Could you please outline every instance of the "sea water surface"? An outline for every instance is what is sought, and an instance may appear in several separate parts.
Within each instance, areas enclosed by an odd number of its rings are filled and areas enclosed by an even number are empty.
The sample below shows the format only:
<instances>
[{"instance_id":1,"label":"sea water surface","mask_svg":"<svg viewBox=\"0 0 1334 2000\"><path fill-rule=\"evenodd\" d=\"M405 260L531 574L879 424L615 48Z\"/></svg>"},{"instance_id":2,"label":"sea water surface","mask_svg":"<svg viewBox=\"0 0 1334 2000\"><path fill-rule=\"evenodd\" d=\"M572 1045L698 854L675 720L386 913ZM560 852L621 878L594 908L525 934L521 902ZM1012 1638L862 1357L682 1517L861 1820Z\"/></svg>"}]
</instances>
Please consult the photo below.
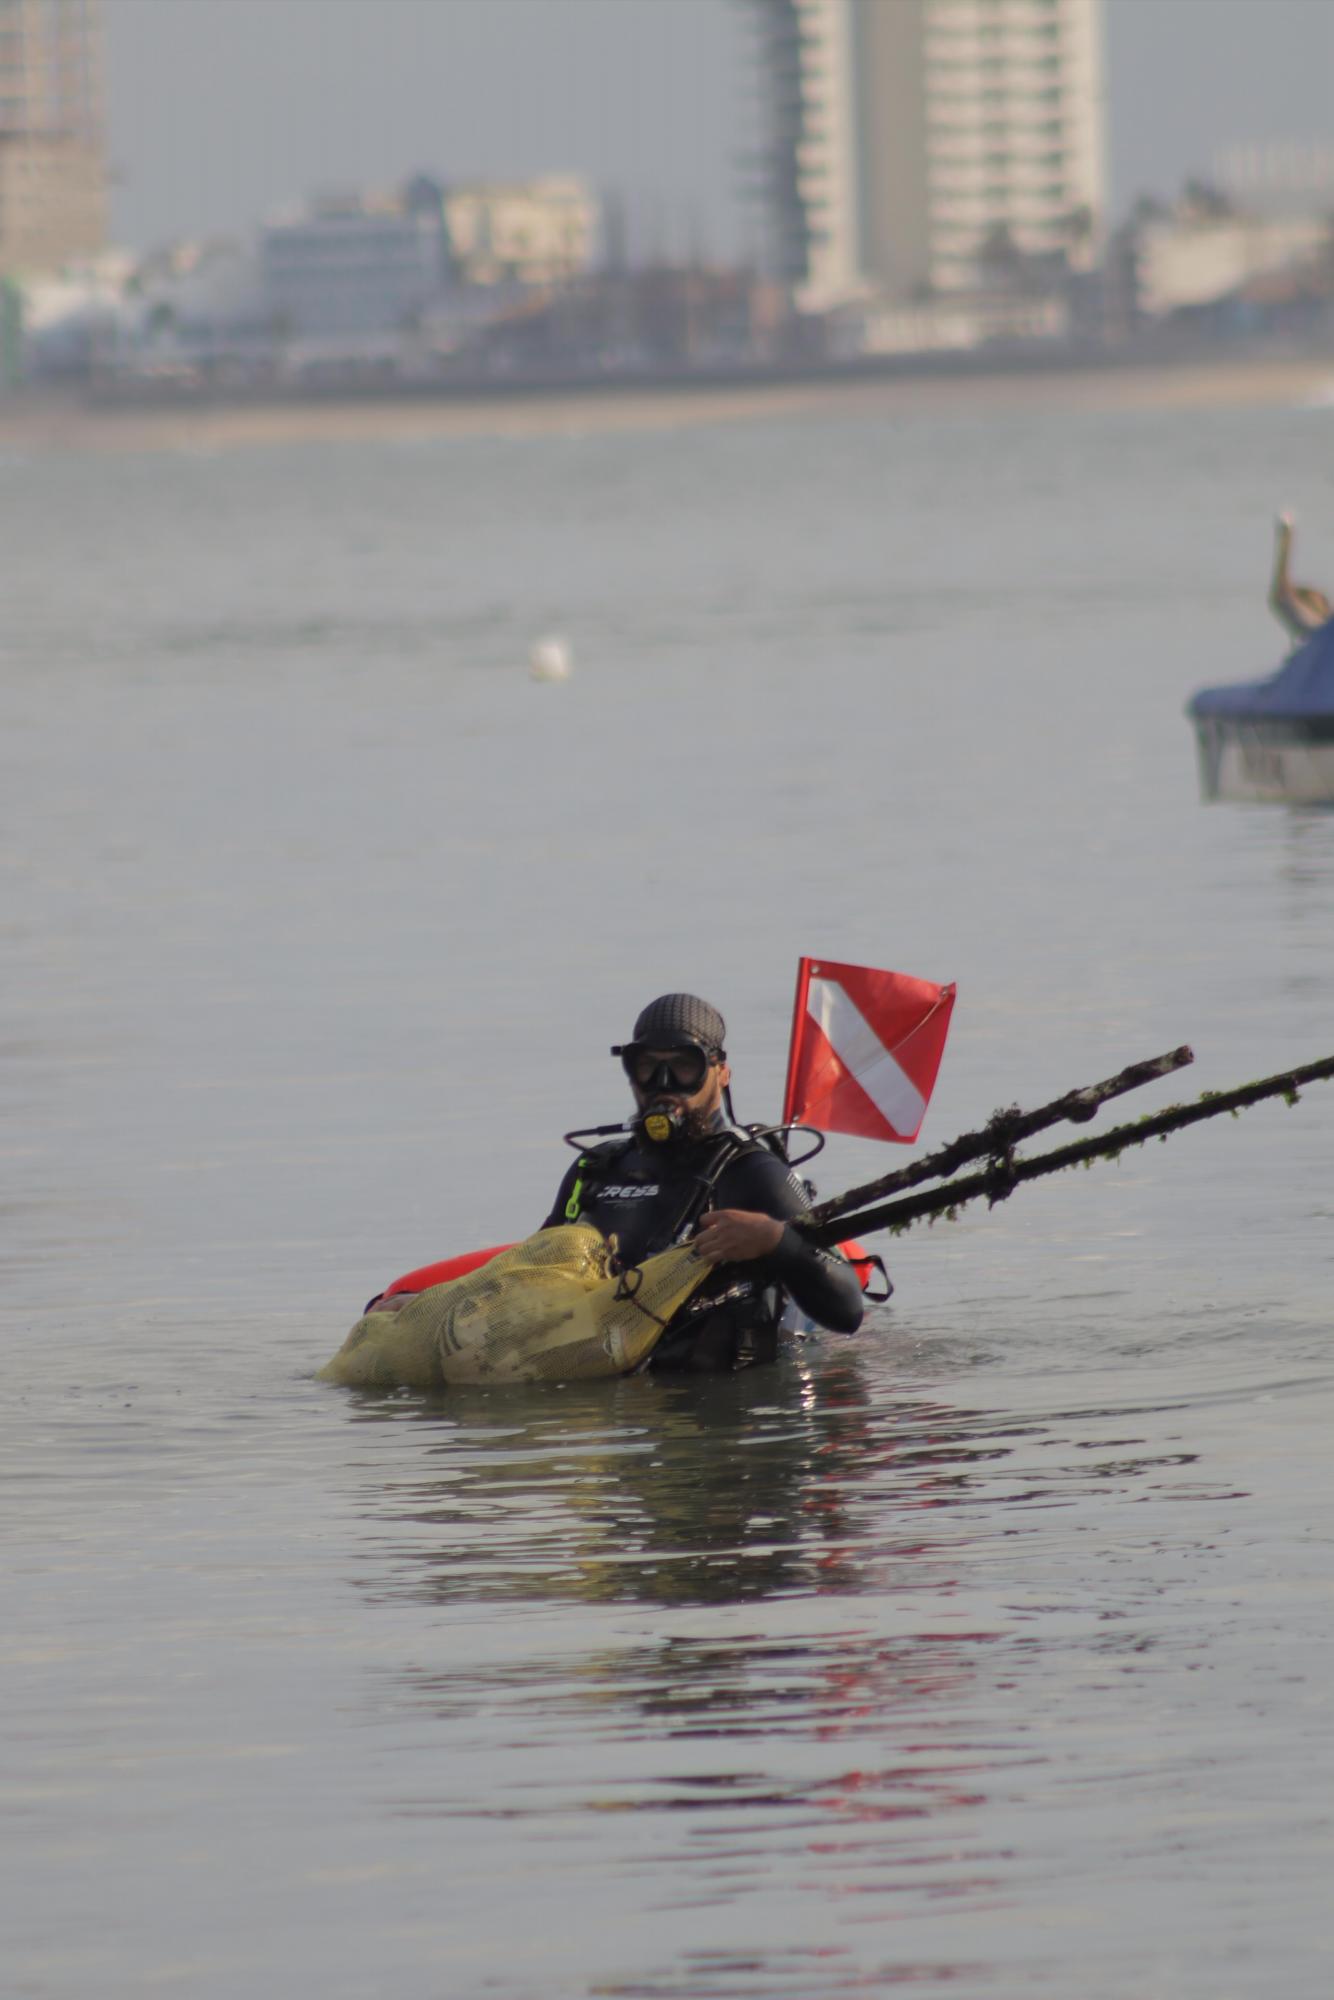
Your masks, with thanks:
<instances>
[{"instance_id":1,"label":"sea water surface","mask_svg":"<svg viewBox=\"0 0 1334 2000\"><path fill-rule=\"evenodd\" d=\"M1200 806L1182 701L1195 685L1267 669L1283 646L1263 607L1271 512L1295 504L1312 581L1334 577L1333 418L1322 412L880 411L870 402L722 426L489 437L6 459L0 669L4 1376L0 1404L0 1990L17 2000L274 1994L800 2000L855 1994L1305 1999L1334 1983L1330 1642L1334 1637L1334 1090L1220 1122L893 1243L896 1296L854 1339L818 1338L749 1376L365 1399L313 1380L368 1296L403 1268L533 1227L565 1164L561 1132L625 1110L610 1046L658 991L700 989L727 1012L740 1116L777 1114L797 956L816 953L959 982L955 1024L923 1143L1191 1041L1195 1071L1126 1102L1130 1114L1334 1051L1334 815ZM900 1162L839 1139L818 1166L823 1194ZM553 631L573 647L568 684L529 681L528 646Z\"/></svg>"}]
</instances>

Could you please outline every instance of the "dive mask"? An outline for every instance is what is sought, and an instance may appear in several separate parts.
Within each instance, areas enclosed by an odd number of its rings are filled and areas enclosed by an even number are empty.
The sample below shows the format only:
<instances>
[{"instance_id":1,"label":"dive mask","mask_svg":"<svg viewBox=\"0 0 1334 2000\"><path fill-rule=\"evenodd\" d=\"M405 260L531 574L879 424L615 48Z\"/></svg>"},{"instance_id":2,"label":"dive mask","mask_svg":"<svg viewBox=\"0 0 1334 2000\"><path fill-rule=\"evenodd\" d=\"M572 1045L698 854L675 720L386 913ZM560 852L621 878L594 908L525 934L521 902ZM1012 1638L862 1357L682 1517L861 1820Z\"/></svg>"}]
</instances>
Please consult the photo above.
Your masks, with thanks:
<instances>
[{"instance_id":1,"label":"dive mask","mask_svg":"<svg viewBox=\"0 0 1334 2000\"><path fill-rule=\"evenodd\" d=\"M672 1095L693 1096L703 1085L710 1066L710 1056L698 1044L685 1044L665 1050L637 1042L613 1048L612 1053L619 1056L628 1079L636 1088L650 1097Z\"/></svg>"}]
</instances>

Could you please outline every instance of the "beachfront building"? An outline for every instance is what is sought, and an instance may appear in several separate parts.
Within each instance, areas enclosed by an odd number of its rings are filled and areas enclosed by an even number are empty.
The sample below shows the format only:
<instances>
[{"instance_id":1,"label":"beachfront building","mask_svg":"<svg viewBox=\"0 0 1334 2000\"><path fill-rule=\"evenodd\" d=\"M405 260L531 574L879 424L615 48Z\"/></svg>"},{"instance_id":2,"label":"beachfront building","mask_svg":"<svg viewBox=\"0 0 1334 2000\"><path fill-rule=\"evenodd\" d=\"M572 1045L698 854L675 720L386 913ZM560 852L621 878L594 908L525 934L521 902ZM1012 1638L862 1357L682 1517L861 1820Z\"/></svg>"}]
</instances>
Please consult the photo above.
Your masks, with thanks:
<instances>
[{"instance_id":1,"label":"beachfront building","mask_svg":"<svg viewBox=\"0 0 1334 2000\"><path fill-rule=\"evenodd\" d=\"M765 126L760 155L762 189L770 224L771 264L808 310L823 310L868 294L915 302L995 288L1006 266L1057 258L1076 268L1094 261L1105 207L1099 0L748 0L757 31Z\"/></svg>"},{"instance_id":2,"label":"beachfront building","mask_svg":"<svg viewBox=\"0 0 1334 2000\"><path fill-rule=\"evenodd\" d=\"M594 264L599 227L598 204L583 182L573 177L549 177L525 183L445 185L419 174L401 190L383 194L325 195L268 223L260 238L262 284L276 320L294 334L338 337L391 332L410 326L450 294L478 287L511 293L517 287L552 287L586 274Z\"/></svg>"},{"instance_id":3,"label":"beachfront building","mask_svg":"<svg viewBox=\"0 0 1334 2000\"><path fill-rule=\"evenodd\" d=\"M355 342L367 335L392 335L404 329L440 296L447 279L446 248L440 215L422 202L408 202L395 195L329 195L317 197L304 207L275 217L261 231L259 247L260 285L274 324L287 337Z\"/></svg>"},{"instance_id":4,"label":"beachfront building","mask_svg":"<svg viewBox=\"0 0 1334 2000\"><path fill-rule=\"evenodd\" d=\"M1234 205L1230 198L1204 185L1186 191L1175 206L1135 217L1130 228L1136 310L1141 318L1156 319L1211 306L1257 283L1289 277L1308 279L1327 299L1331 290L1331 226L1327 212L1259 213Z\"/></svg>"},{"instance_id":5,"label":"beachfront building","mask_svg":"<svg viewBox=\"0 0 1334 2000\"><path fill-rule=\"evenodd\" d=\"M106 179L102 100L102 60L99 0L0 0L0 275L52 271L103 248L106 224Z\"/></svg>"},{"instance_id":6,"label":"beachfront building","mask_svg":"<svg viewBox=\"0 0 1334 2000\"><path fill-rule=\"evenodd\" d=\"M592 270L597 254L600 225L600 205L588 185L575 175L552 175L514 183L468 183L449 186L444 196L444 214L455 271L465 283L486 285L509 283L542 286L565 283Z\"/></svg>"},{"instance_id":7,"label":"beachfront building","mask_svg":"<svg viewBox=\"0 0 1334 2000\"><path fill-rule=\"evenodd\" d=\"M1334 215L1334 146L1310 141L1282 141L1278 142L1237 144L1224 150L1214 162L1206 184L1215 188L1236 210L1276 219Z\"/></svg>"},{"instance_id":8,"label":"beachfront building","mask_svg":"<svg viewBox=\"0 0 1334 2000\"><path fill-rule=\"evenodd\" d=\"M857 163L859 129L854 98L853 9L846 0L752 0L752 20L758 36L757 61L761 84L761 145L755 161L759 171L758 192L767 217L769 274L820 304L849 296L861 289L863 269Z\"/></svg>"}]
</instances>

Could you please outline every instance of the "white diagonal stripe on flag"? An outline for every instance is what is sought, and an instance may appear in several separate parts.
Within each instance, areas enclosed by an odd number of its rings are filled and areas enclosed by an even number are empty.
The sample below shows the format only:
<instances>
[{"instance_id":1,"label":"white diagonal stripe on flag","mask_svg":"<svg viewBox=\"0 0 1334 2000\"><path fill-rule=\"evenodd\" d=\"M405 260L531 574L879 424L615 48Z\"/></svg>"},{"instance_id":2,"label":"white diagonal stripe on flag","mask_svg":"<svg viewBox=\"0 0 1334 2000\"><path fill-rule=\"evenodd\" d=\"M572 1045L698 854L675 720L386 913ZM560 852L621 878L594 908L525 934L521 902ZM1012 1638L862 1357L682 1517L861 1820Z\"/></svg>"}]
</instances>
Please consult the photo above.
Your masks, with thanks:
<instances>
[{"instance_id":1,"label":"white diagonal stripe on flag","mask_svg":"<svg viewBox=\"0 0 1334 2000\"><path fill-rule=\"evenodd\" d=\"M897 1134L917 1133L926 1111L926 1101L841 985L836 982L811 977L806 1005L813 1021L820 1027L836 1055Z\"/></svg>"}]
</instances>

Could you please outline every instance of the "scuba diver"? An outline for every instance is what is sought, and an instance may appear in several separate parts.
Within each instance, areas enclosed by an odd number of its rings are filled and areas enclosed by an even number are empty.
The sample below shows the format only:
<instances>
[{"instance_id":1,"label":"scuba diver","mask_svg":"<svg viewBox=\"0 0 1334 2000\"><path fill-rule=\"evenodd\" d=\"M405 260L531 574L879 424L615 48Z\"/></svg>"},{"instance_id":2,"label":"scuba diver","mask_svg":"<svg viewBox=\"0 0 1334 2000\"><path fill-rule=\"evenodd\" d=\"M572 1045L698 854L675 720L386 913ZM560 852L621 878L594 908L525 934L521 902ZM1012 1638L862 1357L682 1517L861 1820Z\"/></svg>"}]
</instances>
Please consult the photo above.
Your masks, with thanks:
<instances>
[{"instance_id":1,"label":"scuba diver","mask_svg":"<svg viewBox=\"0 0 1334 2000\"><path fill-rule=\"evenodd\" d=\"M615 1241L618 1262L625 1268L688 1238L717 1269L668 1325L648 1364L653 1370L728 1371L775 1358L786 1298L818 1325L837 1332L853 1333L861 1323L864 1302L858 1273L843 1257L817 1247L790 1225L810 1208L805 1185L765 1137L733 1122L723 1016L694 995L675 993L656 998L637 1017L632 1040L611 1050L621 1061L635 1099L636 1115L625 1125L570 1137L617 1135L580 1153L565 1175L543 1229L584 1221Z\"/></svg>"}]
</instances>

